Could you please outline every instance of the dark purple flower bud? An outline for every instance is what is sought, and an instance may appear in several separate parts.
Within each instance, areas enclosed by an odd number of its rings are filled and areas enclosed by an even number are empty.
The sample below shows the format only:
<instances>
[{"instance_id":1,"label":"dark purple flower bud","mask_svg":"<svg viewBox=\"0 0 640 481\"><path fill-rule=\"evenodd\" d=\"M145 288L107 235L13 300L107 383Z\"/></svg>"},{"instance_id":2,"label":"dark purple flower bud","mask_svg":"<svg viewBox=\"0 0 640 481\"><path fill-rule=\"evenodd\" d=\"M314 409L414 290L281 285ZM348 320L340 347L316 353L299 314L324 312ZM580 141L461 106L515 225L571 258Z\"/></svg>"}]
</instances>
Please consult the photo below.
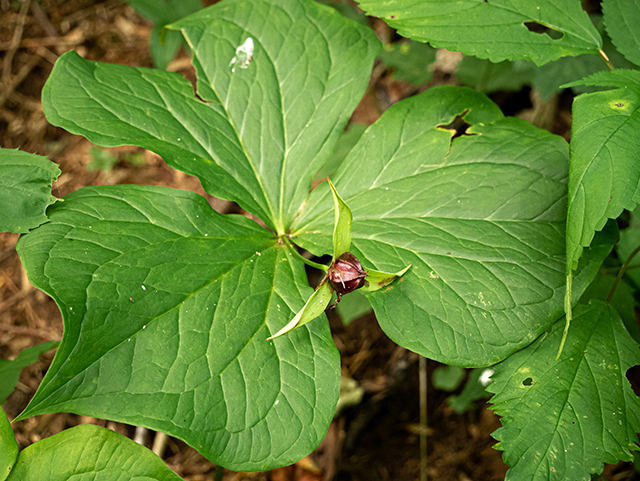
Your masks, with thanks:
<instances>
[{"instance_id":1,"label":"dark purple flower bud","mask_svg":"<svg viewBox=\"0 0 640 481\"><path fill-rule=\"evenodd\" d=\"M330 267L328 273L328 277L330 284L337 293L339 298L343 295L351 292L365 285L365 280L366 274L357 258L349 252L345 252Z\"/></svg>"}]
</instances>

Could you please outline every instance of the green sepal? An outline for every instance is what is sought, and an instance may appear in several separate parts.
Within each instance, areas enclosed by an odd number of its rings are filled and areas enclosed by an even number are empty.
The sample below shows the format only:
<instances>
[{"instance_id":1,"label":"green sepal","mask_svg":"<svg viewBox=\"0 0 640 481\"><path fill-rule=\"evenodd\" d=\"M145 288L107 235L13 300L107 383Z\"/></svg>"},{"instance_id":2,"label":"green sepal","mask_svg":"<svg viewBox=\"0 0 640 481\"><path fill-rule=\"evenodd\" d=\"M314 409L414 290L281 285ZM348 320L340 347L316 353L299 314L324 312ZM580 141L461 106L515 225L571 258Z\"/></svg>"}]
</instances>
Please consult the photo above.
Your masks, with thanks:
<instances>
[{"instance_id":1,"label":"green sepal","mask_svg":"<svg viewBox=\"0 0 640 481\"><path fill-rule=\"evenodd\" d=\"M333 293L333 289L328 282L325 282L320 285L310 297L303 308L299 311L293 319L279 331L265 340L272 340L285 334L309 322L322 314L327 307Z\"/></svg>"},{"instance_id":2,"label":"green sepal","mask_svg":"<svg viewBox=\"0 0 640 481\"><path fill-rule=\"evenodd\" d=\"M342 199L333 185L331 181L327 179L333 196L335 219L333 237L333 249L334 249L332 262L339 258L343 254L349 251L351 243L352 212L348 206Z\"/></svg>"},{"instance_id":3,"label":"green sepal","mask_svg":"<svg viewBox=\"0 0 640 481\"><path fill-rule=\"evenodd\" d=\"M388 273L377 271L363 267L367 275L366 280L369 285L365 284L361 289L366 292L371 292L376 291L388 285L396 279L406 273L411 266L411 264L396 273Z\"/></svg>"}]
</instances>

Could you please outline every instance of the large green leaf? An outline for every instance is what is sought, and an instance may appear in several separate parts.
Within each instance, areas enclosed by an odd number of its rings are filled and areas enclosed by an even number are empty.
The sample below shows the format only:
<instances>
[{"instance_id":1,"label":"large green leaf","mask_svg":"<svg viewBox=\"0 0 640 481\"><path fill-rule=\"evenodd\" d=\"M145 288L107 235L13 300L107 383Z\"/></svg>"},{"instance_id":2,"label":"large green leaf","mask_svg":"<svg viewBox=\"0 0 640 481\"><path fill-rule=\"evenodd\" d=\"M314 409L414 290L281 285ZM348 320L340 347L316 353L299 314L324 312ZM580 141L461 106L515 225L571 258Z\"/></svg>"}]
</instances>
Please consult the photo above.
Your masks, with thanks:
<instances>
[{"instance_id":1,"label":"large green leaf","mask_svg":"<svg viewBox=\"0 0 640 481\"><path fill-rule=\"evenodd\" d=\"M42 354L58 346L59 343L55 341L47 341L38 345L26 349L21 352L18 357L12 360L0 360L0 404L4 404L9 395L12 393L19 381L20 373L23 368L37 361L40 354Z\"/></svg>"},{"instance_id":2,"label":"large green leaf","mask_svg":"<svg viewBox=\"0 0 640 481\"><path fill-rule=\"evenodd\" d=\"M135 186L115 186L80 189L50 210L50 222L20 239L17 248L32 283L53 297L63 313L65 332L56 356L39 389L20 419L40 413L67 411L146 426L181 438L213 461L236 470L260 470L297 461L321 443L332 418L338 396L340 372L339 358L324 316L271 343L265 340L287 323L304 304L312 289L308 286L303 266L267 231L243 216L221 216L213 211L204 198L190 192L164 188Z\"/></svg>"},{"instance_id":3,"label":"large green leaf","mask_svg":"<svg viewBox=\"0 0 640 481\"><path fill-rule=\"evenodd\" d=\"M640 33L638 30L638 24L640 21L640 0L603 0L602 7L607 31L617 49L630 61L637 65L640 65Z\"/></svg>"},{"instance_id":4,"label":"large green leaf","mask_svg":"<svg viewBox=\"0 0 640 481\"><path fill-rule=\"evenodd\" d=\"M445 48L497 62L505 60L526 59L540 65L567 55L578 55L586 53L597 53L602 44L601 38L578 0L487 0L361 0L358 5L369 15L384 18L386 22L404 36L416 40L429 43L436 48ZM535 33L529 30L525 24L530 22L550 29L562 38L554 38L543 33Z\"/></svg>"},{"instance_id":5,"label":"large green leaf","mask_svg":"<svg viewBox=\"0 0 640 481\"><path fill-rule=\"evenodd\" d=\"M4 410L0 406L0 481L5 481L5 480L12 470L18 454L18 445L14 434L8 419Z\"/></svg>"},{"instance_id":6,"label":"large green leaf","mask_svg":"<svg viewBox=\"0 0 640 481\"><path fill-rule=\"evenodd\" d=\"M167 27L181 30L193 52L193 62L198 74L198 99L188 81L178 74L85 61L71 51L58 60L43 90L43 107L48 120L101 146L133 144L158 152L170 166L198 176L209 194L234 201L263 220L272 229L282 235L309 191L313 177L331 152L350 115L365 91L379 42L370 30L311 0L256 0L252 1L224 1ZM253 52L243 69L229 63L238 56L237 49L246 45L252 38Z\"/></svg>"},{"instance_id":7,"label":"large green leaf","mask_svg":"<svg viewBox=\"0 0 640 481\"><path fill-rule=\"evenodd\" d=\"M466 88L438 87L394 105L366 132L344 162L333 181L353 213L352 249L364 267L394 272L411 263L412 269L388 288L368 295L382 328L397 343L430 358L449 364L484 366L499 361L529 343L562 315L564 288L564 234L568 148L564 140L517 119L503 117L498 108L483 95ZM317 254L330 253L333 218L330 193L324 184L312 191L306 208L291 230L297 243ZM582 293L613 244L615 232L593 254L596 260L584 270L575 290ZM463 113L465 121L473 126L452 142L453 131L441 128Z\"/></svg>"},{"instance_id":8,"label":"large green leaf","mask_svg":"<svg viewBox=\"0 0 640 481\"><path fill-rule=\"evenodd\" d=\"M93 425L80 425L30 445L19 454L14 470L6 481L57 481L80 480L105 481L181 481L180 477L175 473L157 456L153 452L129 439L108 429Z\"/></svg>"},{"instance_id":9,"label":"large green leaf","mask_svg":"<svg viewBox=\"0 0 640 481\"><path fill-rule=\"evenodd\" d=\"M603 227L609 218L616 218L624 209L633 210L640 201L640 164L637 157L640 149L640 73L628 69L611 72L600 72L572 84L626 87L613 90L581 95L574 100L572 110L571 159L569 177L569 200L567 220L567 276L575 269L584 247L589 246L595 232Z\"/></svg>"},{"instance_id":10,"label":"large green leaf","mask_svg":"<svg viewBox=\"0 0 640 481\"><path fill-rule=\"evenodd\" d=\"M0 148L0 232L26 233L31 229L47 221L45 213L47 206L57 201L57 198L51 195L52 182L58 177L60 171L57 165L43 157L25 152Z\"/></svg>"},{"instance_id":11,"label":"large green leaf","mask_svg":"<svg viewBox=\"0 0 640 481\"><path fill-rule=\"evenodd\" d=\"M604 464L633 459L630 450L638 450L636 432L640 432L640 402L624 374L629 368L640 363L640 347L630 336L615 310L601 301L592 301L589 306L579 305L574 312L575 316L563 353L558 361L554 361L564 325L564 319L557 322L551 334L542 336L528 347L495 366L494 382L486 390L495 393L490 402L494 404L493 408L502 418L503 426L493 436L501 442L495 447L504 451L503 458L510 467L506 480L590 480L589 473L601 472Z\"/></svg>"}]
</instances>

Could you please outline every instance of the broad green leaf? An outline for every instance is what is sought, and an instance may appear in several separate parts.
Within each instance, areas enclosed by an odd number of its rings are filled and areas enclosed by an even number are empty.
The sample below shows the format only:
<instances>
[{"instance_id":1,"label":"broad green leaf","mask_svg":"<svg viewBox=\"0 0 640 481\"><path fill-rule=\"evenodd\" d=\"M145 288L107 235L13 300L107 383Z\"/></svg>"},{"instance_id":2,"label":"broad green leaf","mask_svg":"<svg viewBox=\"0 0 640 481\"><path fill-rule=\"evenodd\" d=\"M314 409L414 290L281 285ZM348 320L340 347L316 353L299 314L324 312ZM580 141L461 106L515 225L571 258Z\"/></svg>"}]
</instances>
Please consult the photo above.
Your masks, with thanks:
<instances>
[{"instance_id":1,"label":"broad green leaf","mask_svg":"<svg viewBox=\"0 0 640 481\"><path fill-rule=\"evenodd\" d=\"M416 85L421 85L431 79L434 71L430 66L436 59L436 50L430 46L419 42L407 41L399 41L389 44L385 44L379 56L383 63L388 67L393 68L393 76L395 79L415 84Z\"/></svg>"},{"instance_id":2,"label":"broad green leaf","mask_svg":"<svg viewBox=\"0 0 640 481\"><path fill-rule=\"evenodd\" d=\"M437 48L443 48L490 60L495 63L505 60L526 59L540 65L564 56L598 52L602 45L601 37L593 26L586 12L582 10L580 0L541 0L534 2L527 0L461 0L457 1L437 0L361 0L358 5L369 15L382 18L402 35L417 41L426 42ZM559 38L553 38L547 34L530 32L525 23L532 23L552 30Z\"/></svg>"},{"instance_id":3,"label":"broad green leaf","mask_svg":"<svg viewBox=\"0 0 640 481\"><path fill-rule=\"evenodd\" d=\"M327 281L319 286L309 298L304 306L287 325L267 339L269 341L279 337L313 320L323 314L329 305L333 292L333 290Z\"/></svg>"},{"instance_id":4,"label":"broad green leaf","mask_svg":"<svg viewBox=\"0 0 640 481\"><path fill-rule=\"evenodd\" d=\"M465 366L491 365L530 343L563 314L564 282L564 236L568 147L564 140L517 119L503 117L496 105L480 94L464 87L436 87L392 106L363 136L332 180L353 213L352 250L364 267L393 273L411 263L412 269L387 288L367 295L383 330L398 344L440 362ZM291 229L299 245L318 255L330 252L333 223L330 192L322 184L310 194L307 206ZM602 246L593 246L592 255L574 289L581 293L595 275L603 258L609 253L617 233L609 233ZM473 127L452 141L453 131L443 129L459 114Z\"/></svg>"},{"instance_id":5,"label":"broad green leaf","mask_svg":"<svg viewBox=\"0 0 640 481\"><path fill-rule=\"evenodd\" d=\"M57 165L43 157L25 152L0 148L0 232L27 233L31 229L47 221L46 208L59 199L51 195L52 182L58 177L60 171Z\"/></svg>"},{"instance_id":6,"label":"broad green leaf","mask_svg":"<svg viewBox=\"0 0 640 481\"><path fill-rule=\"evenodd\" d=\"M0 360L0 404L4 404L6 400L13 391L18 383L21 370L25 367L38 361L38 356L58 346L59 342L53 341L47 341L38 345L25 349L13 360Z\"/></svg>"},{"instance_id":7,"label":"broad green leaf","mask_svg":"<svg viewBox=\"0 0 640 481\"><path fill-rule=\"evenodd\" d=\"M49 412L71 412L145 426L180 438L214 462L234 470L255 471L293 463L315 448L324 437L339 397L340 360L325 319L314 321L275 341L264 341L292 318L311 293L303 267L271 233L243 216L222 216L213 211L205 199L189 191L132 185L85 188L72 193L50 210L50 222L19 239L17 248L31 282L54 298L62 312L65 325L64 336L56 356L34 398L18 419Z\"/></svg>"},{"instance_id":8,"label":"broad green leaf","mask_svg":"<svg viewBox=\"0 0 640 481\"><path fill-rule=\"evenodd\" d=\"M334 207L334 219L333 242L333 262L346 252L348 252L351 244L351 236L352 214L350 209L340 196L329 179L328 182L332 195Z\"/></svg>"},{"instance_id":9,"label":"broad green leaf","mask_svg":"<svg viewBox=\"0 0 640 481\"><path fill-rule=\"evenodd\" d=\"M7 481L61 481L74 480L113 481L181 481L180 477L175 473L157 456L150 450L111 430L94 425L80 425L30 445L20 453L14 470Z\"/></svg>"},{"instance_id":10,"label":"broad green leaf","mask_svg":"<svg viewBox=\"0 0 640 481\"><path fill-rule=\"evenodd\" d=\"M640 0L603 0L602 7L606 29L614 44L621 53L630 61L637 65L640 65L640 33L637 28L640 21Z\"/></svg>"},{"instance_id":11,"label":"broad green leaf","mask_svg":"<svg viewBox=\"0 0 640 481\"><path fill-rule=\"evenodd\" d=\"M223 1L166 27L180 30L191 48L198 78L196 97L190 83L179 74L85 61L73 52L60 56L43 90L43 107L48 120L101 146L133 144L155 151L171 166L199 177L206 191L218 197L236 201L245 209L258 216L274 231L282 235L308 193L314 175L323 164L367 87L373 61L380 44L370 30L311 0L254 0L250 1ZM237 51L250 37L255 47L247 68L235 68L230 64Z\"/></svg>"},{"instance_id":12,"label":"broad green leaf","mask_svg":"<svg viewBox=\"0 0 640 481\"><path fill-rule=\"evenodd\" d=\"M354 123L349 125L348 129L340 136L334 150L326 162L315 175L313 183L314 187L322 182L328 177L332 176L339 167L344 159L355 145L368 126L367 124Z\"/></svg>"},{"instance_id":13,"label":"broad green leaf","mask_svg":"<svg viewBox=\"0 0 640 481\"><path fill-rule=\"evenodd\" d=\"M569 177L569 197L566 240L567 252L566 274L570 275L582 253L583 247L589 246L595 232L603 227L609 218L616 218L624 209L633 210L640 200L640 165L636 156L640 148L640 138L637 134L640 130L640 72L626 71L597 73L580 83L591 85L612 86L624 83L628 88L605 91L581 95L574 100L572 110L571 159Z\"/></svg>"},{"instance_id":14,"label":"broad green leaf","mask_svg":"<svg viewBox=\"0 0 640 481\"><path fill-rule=\"evenodd\" d=\"M640 403L625 375L629 368L640 363L639 345L631 338L615 310L600 301L592 301L589 306L580 305L574 310L575 316L563 353L558 361L554 361L565 321L561 318L554 326L553 332L542 336L528 347L495 366L494 382L486 389L495 394L491 400L495 412L502 417L503 426L492 435L501 442L494 447L504 451L503 459L511 468L507 474L506 480L590 480L590 473L602 473L603 464L633 459L629 450L638 450L636 432L640 432Z\"/></svg>"},{"instance_id":15,"label":"broad green leaf","mask_svg":"<svg viewBox=\"0 0 640 481\"><path fill-rule=\"evenodd\" d=\"M11 472L12 470L18 455L18 445L15 436L5 412L1 407L0 409L0 481L5 481Z\"/></svg>"}]
</instances>

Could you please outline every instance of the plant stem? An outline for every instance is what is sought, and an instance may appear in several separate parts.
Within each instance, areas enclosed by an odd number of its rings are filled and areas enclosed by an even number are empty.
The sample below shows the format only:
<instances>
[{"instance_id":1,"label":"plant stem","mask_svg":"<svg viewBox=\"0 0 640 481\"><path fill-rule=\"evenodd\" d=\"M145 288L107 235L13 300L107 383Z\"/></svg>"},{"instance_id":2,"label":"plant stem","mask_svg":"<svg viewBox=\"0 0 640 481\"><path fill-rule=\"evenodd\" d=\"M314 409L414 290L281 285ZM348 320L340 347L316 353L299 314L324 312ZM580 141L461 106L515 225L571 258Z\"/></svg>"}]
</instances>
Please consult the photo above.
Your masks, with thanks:
<instances>
[{"instance_id":1,"label":"plant stem","mask_svg":"<svg viewBox=\"0 0 640 481\"><path fill-rule=\"evenodd\" d=\"M615 68L611 63L608 57L605 52L601 49L598 49L598 52L607 65L611 70L615 70Z\"/></svg>"},{"instance_id":2,"label":"plant stem","mask_svg":"<svg viewBox=\"0 0 640 481\"><path fill-rule=\"evenodd\" d=\"M420 401L420 423L421 427L420 434L420 481L427 481L428 476L427 471L427 359L423 356L419 356L419 379Z\"/></svg>"},{"instance_id":3,"label":"plant stem","mask_svg":"<svg viewBox=\"0 0 640 481\"><path fill-rule=\"evenodd\" d=\"M310 266L323 271L327 272L329 267L325 265L314 262L307 259L298 252L296 246L286 237L284 237L285 243L289 248L291 252L297 259Z\"/></svg>"},{"instance_id":4,"label":"plant stem","mask_svg":"<svg viewBox=\"0 0 640 481\"><path fill-rule=\"evenodd\" d=\"M220 465L216 465L214 479L214 481L222 481L224 472L224 468Z\"/></svg>"},{"instance_id":5,"label":"plant stem","mask_svg":"<svg viewBox=\"0 0 640 481\"><path fill-rule=\"evenodd\" d=\"M611 301L611 300L619 282L624 274L628 268L630 263L633 259L640 251L640 246L638 246L630 255L625 261L620 270L613 284L606 301L607 306Z\"/></svg>"}]
</instances>

